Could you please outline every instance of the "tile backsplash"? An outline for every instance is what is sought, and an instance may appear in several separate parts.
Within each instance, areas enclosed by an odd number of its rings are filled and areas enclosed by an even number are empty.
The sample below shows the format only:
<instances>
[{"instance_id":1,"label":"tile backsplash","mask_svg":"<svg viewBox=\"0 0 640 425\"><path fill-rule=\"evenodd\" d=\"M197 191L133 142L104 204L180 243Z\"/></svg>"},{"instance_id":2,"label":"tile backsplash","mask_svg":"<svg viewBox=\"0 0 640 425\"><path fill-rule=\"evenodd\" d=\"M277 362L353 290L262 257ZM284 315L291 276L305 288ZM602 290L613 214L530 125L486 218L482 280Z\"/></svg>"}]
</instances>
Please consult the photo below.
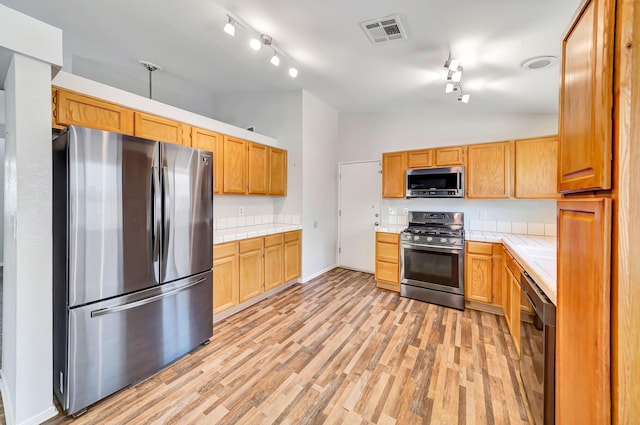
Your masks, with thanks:
<instances>
[{"instance_id":1,"label":"tile backsplash","mask_svg":"<svg viewBox=\"0 0 640 425\"><path fill-rule=\"evenodd\" d=\"M556 223L522 222L501 221L491 220L482 220L472 219L465 223L466 230L489 232L523 234L545 236L556 236ZM398 215L388 214L388 224L391 226L407 226L407 216L403 214Z\"/></svg>"},{"instance_id":2,"label":"tile backsplash","mask_svg":"<svg viewBox=\"0 0 640 425\"><path fill-rule=\"evenodd\" d=\"M250 226L276 223L281 224L288 224L297 225L301 224L300 215L294 214L266 214L262 215L256 215L221 217L215 219L214 228L216 230Z\"/></svg>"}]
</instances>

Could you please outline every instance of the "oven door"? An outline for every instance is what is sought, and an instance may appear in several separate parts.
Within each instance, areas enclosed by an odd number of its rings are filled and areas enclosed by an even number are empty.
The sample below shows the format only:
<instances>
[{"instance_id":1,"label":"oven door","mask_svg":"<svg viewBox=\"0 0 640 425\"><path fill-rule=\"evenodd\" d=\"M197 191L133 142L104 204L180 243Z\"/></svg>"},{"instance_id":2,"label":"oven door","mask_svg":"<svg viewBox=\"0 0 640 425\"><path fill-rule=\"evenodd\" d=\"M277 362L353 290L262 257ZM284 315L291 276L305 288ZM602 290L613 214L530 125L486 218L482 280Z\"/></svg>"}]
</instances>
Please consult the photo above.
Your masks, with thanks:
<instances>
[{"instance_id":1,"label":"oven door","mask_svg":"<svg viewBox=\"0 0 640 425\"><path fill-rule=\"evenodd\" d=\"M457 294L464 295L463 281L464 249L454 249L443 247L402 243L401 247L402 251L401 260L401 283L431 289Z\"/></svg>"}]
</instances>

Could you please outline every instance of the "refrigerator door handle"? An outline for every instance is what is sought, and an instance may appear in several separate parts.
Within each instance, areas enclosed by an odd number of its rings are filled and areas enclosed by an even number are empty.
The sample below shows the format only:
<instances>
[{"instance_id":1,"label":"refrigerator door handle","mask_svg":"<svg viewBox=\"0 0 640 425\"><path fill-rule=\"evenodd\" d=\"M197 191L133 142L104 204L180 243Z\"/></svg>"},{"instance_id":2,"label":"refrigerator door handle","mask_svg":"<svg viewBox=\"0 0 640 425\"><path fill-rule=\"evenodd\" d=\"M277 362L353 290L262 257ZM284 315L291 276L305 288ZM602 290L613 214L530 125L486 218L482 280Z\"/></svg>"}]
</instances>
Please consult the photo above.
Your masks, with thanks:
<instances>
[{"instance_id":1,"label":"refrigerator door handle","mask_svg":"<svg viewBox=\"0 0 640 425\"><path fill-rule=\"evenodd\" d=\"M166 255L168 251L168 246L167 246L171 229L171 221L170 216L172 212L171 198L168 167L162 167L163 175L163 185L162 183L163 191L163 215L164 219L163 238L163 259L166 260Z\"/></svg>"},{"instance_id":2,"label":"refrigerator door handle","mask_svg":"<svg viewBox=\"0 0 640 425\"><path fill-rule=\"evenodd\" d=\"M154 166L152 168L152 182L151 186L152 194L152 227L153 225L152 234L152 249L153 247L152 261L154 262L158 261L159 253L159 240L161 221L161 207L158 193L160 189L160 180L158 167Z\"/></svg>"},{"instance_id":3,"label":"refrigerator door handle","mask_svg":"<svg viewBox=\"0 0 640 425\"><path fill-rule=\"evenodd\" d=\"M206 278L202 278L181 287L161 294L130 303L114 307L99 309L91 312L91 317L98 317L115 313L135 308L154 302L158 300L188 289L206 280Z\"/></svg>"}]
</instances>

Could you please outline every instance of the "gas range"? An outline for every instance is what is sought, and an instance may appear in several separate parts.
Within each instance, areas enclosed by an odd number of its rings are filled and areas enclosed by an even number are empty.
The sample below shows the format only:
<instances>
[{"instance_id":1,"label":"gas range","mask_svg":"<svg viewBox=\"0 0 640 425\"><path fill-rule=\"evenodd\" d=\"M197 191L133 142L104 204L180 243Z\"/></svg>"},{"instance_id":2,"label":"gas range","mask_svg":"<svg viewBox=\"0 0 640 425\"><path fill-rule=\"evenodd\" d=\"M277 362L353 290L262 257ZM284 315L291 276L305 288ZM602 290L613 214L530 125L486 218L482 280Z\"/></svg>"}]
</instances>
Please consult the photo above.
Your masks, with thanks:
<instances>
[{"instance_id":1,"label":"gas range","mask_svg":"<svg viewBox=\"0 0 640 425\"><path fill-rule=\"evenodd\" d=\"M438 212L409 212L409 226L401 232L401 241L405 243L413 244L439 246L455 249L463 249L464 245L464 238L463 217L462 213Z\"/></svg>"},{"instance_id":2,"label":"gas range","mask_svg":"<svg viewBox=\"0 0 640 425\"><path fill-rule=\"evenodd\" d=\"M401 234L401 296L463 310L465 305L464 296L464 243L463 212L424 212L410 211L409 216L409 225Z\"/></svg>"}]
</instances>

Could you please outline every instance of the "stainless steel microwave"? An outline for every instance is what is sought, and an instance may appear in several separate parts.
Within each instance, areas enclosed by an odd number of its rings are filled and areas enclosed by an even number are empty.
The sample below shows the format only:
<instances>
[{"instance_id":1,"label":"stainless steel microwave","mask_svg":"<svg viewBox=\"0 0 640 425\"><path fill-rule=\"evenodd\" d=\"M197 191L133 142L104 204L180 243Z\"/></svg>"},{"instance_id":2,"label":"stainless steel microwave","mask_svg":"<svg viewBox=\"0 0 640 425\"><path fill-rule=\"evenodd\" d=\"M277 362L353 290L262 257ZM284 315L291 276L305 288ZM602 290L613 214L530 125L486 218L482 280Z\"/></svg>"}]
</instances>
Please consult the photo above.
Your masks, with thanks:
<instances>
[{"instance_id":1,"label":"stainless steel microwave","mask_svg":"<svg viewBox=\"0 0 640 425\"><path fill-rule=\"evenodd\" d=\"M464 198L464 167L460 166L458 167L418 169L414 169L406 171L406 198Z\"/></svg>"}]
</instances>

